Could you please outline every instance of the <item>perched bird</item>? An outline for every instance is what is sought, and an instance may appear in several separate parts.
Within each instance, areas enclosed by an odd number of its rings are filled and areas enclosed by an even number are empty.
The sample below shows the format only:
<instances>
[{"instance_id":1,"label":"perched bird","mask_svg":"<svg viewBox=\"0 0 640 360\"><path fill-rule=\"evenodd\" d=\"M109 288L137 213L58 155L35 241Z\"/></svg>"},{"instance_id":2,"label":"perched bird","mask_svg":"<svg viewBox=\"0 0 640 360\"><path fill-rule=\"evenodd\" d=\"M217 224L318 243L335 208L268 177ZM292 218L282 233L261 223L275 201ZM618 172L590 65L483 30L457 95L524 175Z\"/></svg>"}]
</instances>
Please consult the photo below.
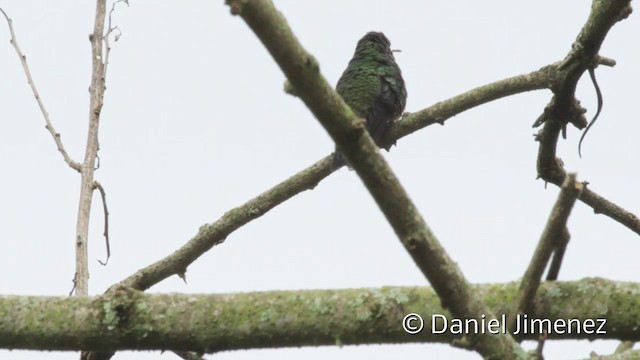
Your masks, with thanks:
<instances>
[{"instance_id":1,"label":"perched bird","mask_svg":"<svg viewBox=\"0 0 640 360\"><path fill-rule=\"evenodd\" d=\"M389 126L394 121L403 113L406 103L407 93L400 69L396 62L387 37L382 32L369 32L358 41L355 52L346 69L337 83L336 90L356 115L366 120L366 128L376 144L381 140ZM336 170L348 162L340 152L336 150L331 165L331 169Z\"/></svg>"}]
</instances>

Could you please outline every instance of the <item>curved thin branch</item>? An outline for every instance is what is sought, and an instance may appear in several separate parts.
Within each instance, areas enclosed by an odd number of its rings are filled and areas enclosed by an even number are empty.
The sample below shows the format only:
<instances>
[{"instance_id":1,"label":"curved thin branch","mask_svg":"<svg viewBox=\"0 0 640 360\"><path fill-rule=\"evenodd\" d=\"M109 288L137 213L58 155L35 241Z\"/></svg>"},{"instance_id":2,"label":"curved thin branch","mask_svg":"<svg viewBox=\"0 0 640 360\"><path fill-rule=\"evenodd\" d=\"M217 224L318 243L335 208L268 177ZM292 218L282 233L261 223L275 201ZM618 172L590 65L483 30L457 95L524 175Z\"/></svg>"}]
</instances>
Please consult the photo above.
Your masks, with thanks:
<instances>
[{"instance_id":1,"label":"curved thin branch","mask_svg":"<svg viewBox=\"0 0 640 360\"><path fill-rule=\"evenodd\" d=\"M94 189L99 190L103 206L104 224L104 228L103 235L105 239L106 251L106 257L105 261L97 260L101 265L106 266L110 258L111 253L110 252L109 224L109 213L106 200L106 192L103 186L96 180L94 183Z\"/></svg>"}]
</instances>

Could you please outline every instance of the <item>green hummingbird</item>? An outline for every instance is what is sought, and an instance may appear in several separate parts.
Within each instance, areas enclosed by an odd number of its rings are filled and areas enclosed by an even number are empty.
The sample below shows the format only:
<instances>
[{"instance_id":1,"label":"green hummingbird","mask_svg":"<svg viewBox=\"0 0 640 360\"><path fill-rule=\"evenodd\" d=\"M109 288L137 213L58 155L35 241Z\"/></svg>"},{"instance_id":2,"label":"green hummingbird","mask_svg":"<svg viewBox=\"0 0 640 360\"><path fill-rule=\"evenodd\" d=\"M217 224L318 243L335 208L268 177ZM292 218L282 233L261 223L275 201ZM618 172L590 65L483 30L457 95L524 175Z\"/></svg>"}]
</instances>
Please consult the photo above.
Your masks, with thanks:
<instances>
[{"instance_id":1,"label":"green hummingbird","mask_svg":"<svg viewBox=\"0 0 640 360\"><path fill-rule=\"evenodd\" d=\"M392 122L399 118L405 108L407 93L400 69L394 58L393 51L390 47L390 42L382 32L369 32L358 41L354 55L337 83L336 89L339 94L356 115L366 120L366 128L376 144L380 141ZM335 151L330 169L335 170L346 164L347 160L340 152Z\"/></svg>"}]
</instances>

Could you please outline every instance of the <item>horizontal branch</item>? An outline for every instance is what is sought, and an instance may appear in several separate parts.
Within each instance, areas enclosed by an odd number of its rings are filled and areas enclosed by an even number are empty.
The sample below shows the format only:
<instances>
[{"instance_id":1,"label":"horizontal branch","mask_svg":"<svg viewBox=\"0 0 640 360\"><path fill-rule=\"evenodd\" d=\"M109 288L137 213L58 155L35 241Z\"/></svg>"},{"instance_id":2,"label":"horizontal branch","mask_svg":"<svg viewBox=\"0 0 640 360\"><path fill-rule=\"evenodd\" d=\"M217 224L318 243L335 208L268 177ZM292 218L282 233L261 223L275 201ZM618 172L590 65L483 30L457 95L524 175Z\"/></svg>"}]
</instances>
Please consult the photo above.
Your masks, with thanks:
<instances>
[{"instance_id":1,"label":"horizontal branch","mask_svg":"<svg viewBox=\"0 0 640 360\"><path fill-rule=\"evenodd\" d=\"M427 287L385 287L362 289L283 291L207 295L185 294L148 294L122 288L98 297L54 297L0 296L0 348L42 350L159 350L168 349L182 351L214 352L227 350L332 345L395 343L450 343L462 338L451 325L455 322L443 308L433 290ZM640 334L637 330L640 305L640 284L619 282L596 278L577 281L544 283L540 287L536 304L528 315L528 319L548 319L557 328L549 333L549 339L607 339L640 340ZM502 315L518 291L518 284L514 283L478 285L476 289L494 313ZM416 313L424 319L424 327L419 334L409 335L402 327L403 318L410 313ZM581 327L564 334L558 334L563 319L578 319ZM448 331L436 335L433 330L442 330L443 323L438 322L432 327L432 315L442 315L448 318ZM606 319L605 334L595 334L596 327L588 330L589 320ZM525 335L524 339L536 339L539 329ZM409 327L420 324L415 320Z\"/></svg>"},{"instance_id":2,"label":"horizontal branch","mask_svg":"<svg viewBox=\"0 0 640 360\"><path fill-rule=\"evenodd\" d=\"M557 64L551 64L532 72L511 77L475 88L471 90L435 104L425 109L404 116L401 121L395 122L382 140L383 148L393 144L399 139L425 127L436 123L442 124L448 119L465 111L501 98L531 91L550 88L549 70Z\"/></svg>"}]
</instances>

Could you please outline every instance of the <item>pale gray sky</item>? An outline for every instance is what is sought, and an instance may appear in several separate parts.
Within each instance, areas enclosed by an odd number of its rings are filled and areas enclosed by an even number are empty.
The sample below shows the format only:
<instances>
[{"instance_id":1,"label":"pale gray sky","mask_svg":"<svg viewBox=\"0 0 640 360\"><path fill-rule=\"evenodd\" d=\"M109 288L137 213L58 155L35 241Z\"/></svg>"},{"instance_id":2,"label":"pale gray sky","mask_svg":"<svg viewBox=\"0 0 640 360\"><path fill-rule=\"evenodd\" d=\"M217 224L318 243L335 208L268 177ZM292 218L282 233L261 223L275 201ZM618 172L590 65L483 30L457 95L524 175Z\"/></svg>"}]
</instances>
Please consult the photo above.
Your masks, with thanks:
<instances>
[{"instance_id":1,"label":"pale gray sky","mask_svg":"<svg viewBox=\"0 0 640 360\"><path fill-rule=\"evenodd\" d=\"M329 137L300 100L283 93L284 75L242 19L231 16L223 1L131 1L131 8L121 7L113 18L124 34L113 46L100 132L101 167L96 176L107 189L110 210L112 259L106 268L94 261L105 257L100 199L94 196L90 245L91 273L90 294L98 294L134 271L171 253L194 235L202 224L216 220L227 210L242 203L328 154L334 147ZM523 274L559 189L535 179L536 146L531 126L551 97L548 91L537 91L497 101L454 117L443 126L431 126L403 139L385 155L429 225L471 282L512 282ZM524 2L502 1L282 1L275 1L306 49L320 61L322 73L334 84L350 60L357 40L369 30L384 31L393 44L408 87L407 112L416 111L485 83L528 72L563 58L587 18L591 2L573 0ZM344 169L228 237L189 268L187 286L175 276L152 288L153 292L219 293L263 290L367 287L427 284L356 175ZM3 174L0 189L0 283L2 294L66 295L74 273L74 232L80 177L66 166L47 131L10 42L5 23L0 26L0 165ZM567 140L560 141L559 152L568 170L591 183L592 190L640 215L639 123L637 113L640 53L638 13L612 28L600 54L618 60L616 68L598 68L597 75L605 100L603 112L583 144L583 159L577 158L578 131L570 126ZM81 161L86 137L90 59L88 36L93 22L94 1L0 0L0 4L11 16L34 77L54 123L72 157ZM639 236L578 202L568 224L572 235L560 278L567 281L596 276L617 280L638 281ZM400 355L439 358L479 359L476 354L440 345L396 345L240 351L214 355L216 359L387 359ZM549 342L545 348L548 359L588 357L590 351L612 352L617 342ZM3 359L77 359L77 353L0 352ZM596 107L595 93L586 75L579 84L578 95L590 119ZM149 359L176 358L172 353L145 353ZM140 354L122 351L115 359L139 358Z\"/></svg>"}]
</instances>

